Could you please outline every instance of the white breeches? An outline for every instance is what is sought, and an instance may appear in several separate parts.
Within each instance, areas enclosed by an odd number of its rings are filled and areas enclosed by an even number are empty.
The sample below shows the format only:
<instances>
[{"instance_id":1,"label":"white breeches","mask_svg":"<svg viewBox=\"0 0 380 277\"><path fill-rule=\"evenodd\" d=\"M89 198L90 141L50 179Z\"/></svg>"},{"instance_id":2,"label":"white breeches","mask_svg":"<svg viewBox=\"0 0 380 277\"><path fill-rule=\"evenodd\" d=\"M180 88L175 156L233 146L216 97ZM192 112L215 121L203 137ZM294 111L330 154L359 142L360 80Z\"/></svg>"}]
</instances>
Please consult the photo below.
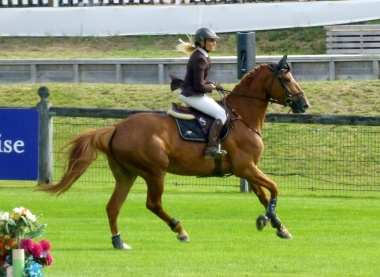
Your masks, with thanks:
<instances>
[{"instance_id":1,"label":"white breeches","mask_svg":"<svg viewBox=\"0 0 380 277\"><path fill-rule=\"evenodd\" d=\"M190 106L216 119L221 119L224 125L227 119L227 118L225 110L213 99L209 97L202 95L204 96L193 96L187 97L180 94L179 96L182 101L189 106Z\"/></svg>"}]
</instances>

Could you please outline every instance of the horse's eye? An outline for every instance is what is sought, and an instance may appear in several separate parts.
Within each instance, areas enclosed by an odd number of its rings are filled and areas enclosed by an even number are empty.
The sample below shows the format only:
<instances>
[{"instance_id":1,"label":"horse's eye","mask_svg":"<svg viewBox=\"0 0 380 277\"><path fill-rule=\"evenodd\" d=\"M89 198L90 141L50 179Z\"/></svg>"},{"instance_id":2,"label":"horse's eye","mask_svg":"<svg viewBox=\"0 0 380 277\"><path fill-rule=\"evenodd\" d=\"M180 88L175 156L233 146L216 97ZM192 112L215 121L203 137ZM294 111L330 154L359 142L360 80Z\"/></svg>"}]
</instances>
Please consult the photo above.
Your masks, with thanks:
<instances>
[{"instance_id":1,"label":"horse's eye","mask_svg":"<svg viewBox=\"0 0 380 277\"><path fill-rule=\"evenodd\" d=\"M283 81L289 83L291 81L290 78L283 78Z\"/></svg>"}]
</instances>

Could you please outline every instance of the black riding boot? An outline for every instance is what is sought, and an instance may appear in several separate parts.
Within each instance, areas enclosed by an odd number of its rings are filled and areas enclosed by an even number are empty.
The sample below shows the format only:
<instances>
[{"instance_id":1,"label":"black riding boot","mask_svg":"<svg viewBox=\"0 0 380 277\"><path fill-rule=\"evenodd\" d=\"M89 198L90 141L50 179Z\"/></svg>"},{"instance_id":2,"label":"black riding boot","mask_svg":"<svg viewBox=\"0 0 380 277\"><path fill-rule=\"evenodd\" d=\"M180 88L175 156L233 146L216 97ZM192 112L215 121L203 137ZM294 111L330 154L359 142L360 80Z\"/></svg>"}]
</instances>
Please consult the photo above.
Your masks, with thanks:
<instances>
[{"instance_id":1,"label":"black riding boot","mask_svg":"<svg viewBox=\"0 0 380 277\"><path fill-rule=\"evenodd\" d=\"M224 150L220 150L219 143L219 139L220 133L223 127L223 123L222 123L221 119L216 119L212 124L210 128L209 136L208 137L208 143L204 153L204 158L207 159L211 159L213 158L218 159L228 153Z\"/></svg>"}]
</instances>

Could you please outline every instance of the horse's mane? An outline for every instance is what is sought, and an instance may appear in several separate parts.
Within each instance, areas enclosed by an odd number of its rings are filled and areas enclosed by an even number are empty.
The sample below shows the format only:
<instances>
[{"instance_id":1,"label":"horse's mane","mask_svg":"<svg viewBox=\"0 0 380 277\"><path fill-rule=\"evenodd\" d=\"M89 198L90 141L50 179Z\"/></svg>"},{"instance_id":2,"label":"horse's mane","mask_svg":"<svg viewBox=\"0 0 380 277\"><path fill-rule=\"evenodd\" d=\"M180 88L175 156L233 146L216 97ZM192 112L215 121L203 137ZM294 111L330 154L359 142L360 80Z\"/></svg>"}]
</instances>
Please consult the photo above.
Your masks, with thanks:
<instances>
[{"instance_id":1,"label":"horse's mane","mask_svg":"<svg viewBox=\"0 0 380 277\"><path fill-rule=\"evenodd\" d=\"M240 92L244 91L246 86L254 79L259 72L261 68L265 67L269 64L260 64L260 65L256 67L248 73L245 75L243 77L239 83L234 86L233 91Z\"/></svg>"}]
</instances>

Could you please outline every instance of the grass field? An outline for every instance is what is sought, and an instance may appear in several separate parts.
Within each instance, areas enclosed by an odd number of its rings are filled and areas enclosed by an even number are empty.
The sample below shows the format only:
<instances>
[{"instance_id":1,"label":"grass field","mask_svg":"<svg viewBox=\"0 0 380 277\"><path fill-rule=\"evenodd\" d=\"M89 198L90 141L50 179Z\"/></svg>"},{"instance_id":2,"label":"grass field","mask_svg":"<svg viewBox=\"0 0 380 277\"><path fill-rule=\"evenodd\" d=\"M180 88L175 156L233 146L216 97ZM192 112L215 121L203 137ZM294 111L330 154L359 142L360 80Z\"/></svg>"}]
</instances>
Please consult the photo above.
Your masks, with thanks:
<instances>
[{"instance_id":1,"label":"grass field","mask_svg":"<svg viewBox=\"0 0 380 277\"><path fill-rule=\"evenodd\" d=\"M255 218L262 213L263 209L253 194L217 192L212 190L200 192L183 191L178 188L169 187L164 195L164 208L173 216L180 220L190 236L191 242L187 244L176 241L175 234L159 219L145 208L145 187L141 185L135 186L122 210L119 221L120 231L125 242L134 248L129 251L116 250L112 248L105 210L105 206L112 190L111 186L97 186L86 184L77 184L68 192L57 199L41 193L33 192L30 187L1 187L0 192L2 196L1 209L10 210L17 206L27 206L34 214L43 214L41 222L48 223L44 237L52 242L53 265L43 269L45 276L63 277L104 276L255 276L265 277L284 276L330 277L377 276L380 269L378 258L379 241L377 227L380 222L378 215L380 204L377 198L292 196L288 193L279 198L278 213L283 222L293 235L292 240L282 240L277 237L274 230L268 226L261 233L255 230Z\"/></svg>"}]
</instances>

